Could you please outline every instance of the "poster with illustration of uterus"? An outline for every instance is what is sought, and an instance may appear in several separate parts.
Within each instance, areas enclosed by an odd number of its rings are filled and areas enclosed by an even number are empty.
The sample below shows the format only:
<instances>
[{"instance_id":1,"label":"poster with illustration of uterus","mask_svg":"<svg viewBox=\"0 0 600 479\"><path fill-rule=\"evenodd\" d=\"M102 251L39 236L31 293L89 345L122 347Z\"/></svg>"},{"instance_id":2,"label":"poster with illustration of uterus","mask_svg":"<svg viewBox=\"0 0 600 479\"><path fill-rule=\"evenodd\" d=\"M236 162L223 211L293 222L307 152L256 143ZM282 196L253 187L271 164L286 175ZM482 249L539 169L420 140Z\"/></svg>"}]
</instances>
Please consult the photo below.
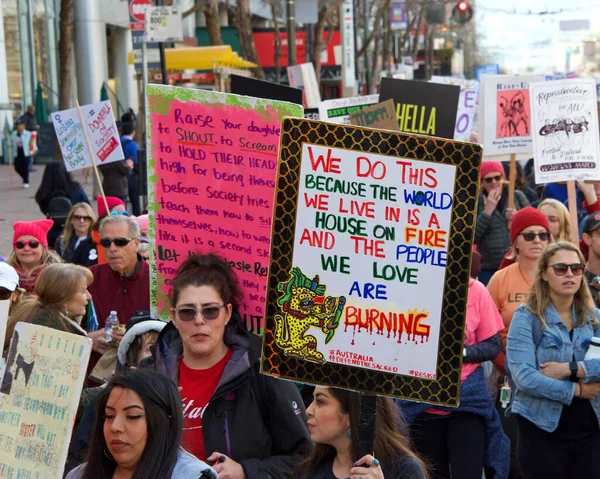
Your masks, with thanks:
<instances>
[{"instance_id":1,"label":"poster with illustration of uterus","mask_svg":"<svg viewBox=\"0 0 600 479\"><path fill-rule=\"evenodd\" d=\"M534 83L530 85L533 139L535 163L535 177L538 184L560 181L577 180L600 180L600 150L596 85L593 79L578 79L571 79Z\"/></svg>"}]
</instances>

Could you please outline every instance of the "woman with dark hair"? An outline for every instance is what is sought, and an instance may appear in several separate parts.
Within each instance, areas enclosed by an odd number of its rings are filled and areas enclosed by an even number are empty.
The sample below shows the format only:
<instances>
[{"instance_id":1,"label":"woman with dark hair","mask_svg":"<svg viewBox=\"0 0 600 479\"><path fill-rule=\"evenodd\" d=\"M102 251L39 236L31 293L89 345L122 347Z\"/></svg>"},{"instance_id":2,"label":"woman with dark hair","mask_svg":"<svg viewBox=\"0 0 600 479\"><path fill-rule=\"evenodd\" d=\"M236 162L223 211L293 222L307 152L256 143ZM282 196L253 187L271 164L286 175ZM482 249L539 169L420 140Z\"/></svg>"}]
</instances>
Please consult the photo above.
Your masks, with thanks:
<instances>
[{"instance_id":1,"label":"woman with dark hair","mask_svg":"<svg viewBox=\"0 0 600 479\"><path fill-rule=\"evenodd\" d=\"M351 477L353 478L374 479L392 478L397 479L424 479L428 477L425 465L411 449L407 437L401 432L404 428L397 407L391 399L383 397L376 397L376 418L374 442L374 456L368 455L358 459L354 455L357 444L362 393L333 388L315 387L313 401L307 409L309 431L311 438L316 445L313 451L298 467L294 479L330 479Z\"/></svg>"},{"instance_id":2,"label":"woman with dark hair","mask_svg":"<svg viewBox=\"0 0 600 479\"><path fill-rule=\"evenodd\" d=\"M152 357L142 362L141 367L152 367L176 381L181 389L184 413L183 447L201 460L220 461L213 466L220 476L235 479L269 477L289 477L311 447L301 396L293 383L260 374L261 338L244 330L238 309L242 296L233 270L225 260L215 255L192 255L179 267L171 292L171 322L165 326L152 350Z\"/></svg>"},{"instance_id":3,"label":"woman with dark hair","mask_svg":"<svg viewBox=\"0 0 600 479\"><path fill-rule=\"evenodd\" d=\"M66 197L70 200L72 205L82 202L91 204L84 190L80 185L72 179L71 175L65 168L64 161L49 163L45 168L41 183L35 195L35 199L39 206L43 214L47 215L49 202L54 198L60 196Z\"/></svg>"},{"instance_id":4,"label":"woman with dark hair","mask_svg":"<svg viewBox=\"0 0 600 479\"><path fill-rule=\"evenodd\" d=\"M215 471L207 465L183 450L180 446L183 418L179 393L174 383L165 377L150 371L143 371L132 369L114 377L101 394L96 412L96 420L87 462L70 472L66 479L101 479L112 478L152 479L207 478L218 479Z\"/></svg>"}]
</instances>

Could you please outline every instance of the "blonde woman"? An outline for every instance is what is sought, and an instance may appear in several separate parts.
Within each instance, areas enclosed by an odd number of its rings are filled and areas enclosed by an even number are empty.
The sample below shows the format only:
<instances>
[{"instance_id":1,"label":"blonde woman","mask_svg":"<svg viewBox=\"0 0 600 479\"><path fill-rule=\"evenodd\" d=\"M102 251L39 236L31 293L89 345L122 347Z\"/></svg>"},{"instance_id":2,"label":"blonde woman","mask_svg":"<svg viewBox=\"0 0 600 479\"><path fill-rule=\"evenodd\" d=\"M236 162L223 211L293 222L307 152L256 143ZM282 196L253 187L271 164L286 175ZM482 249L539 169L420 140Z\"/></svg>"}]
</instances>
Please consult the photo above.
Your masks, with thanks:
<instances>
[{"instance_id":1,"label":"blonde woman","mask_svg":"<svg viewBox=\"0 0 600 479\"><path fill-rule=\"evenodd\" d=\"M539 204L538 209L540 211L547 217L550 227L550 231L555 241L566 241L571 242L570 233L570 221L569 212L565 205L554 199L545 199Z\"/></svg>"},{"instance_id":2,"label":"blonde woman","mask_svg":"<svg viewBox=\"0 0 600 479\"><path fill-rule=\"evenodd\" d=\"M79 264L83 266L89 266L95 263L92 260L98 258L95 253L90 255L94 245L90 238L92 226L96 222L96 217L93 210L89 204L81 202L74 205L67 216L64 232L56 241L55 248L57 252L65 262Z\"/></svg>"},{"instance_id":3,"label":"blonde woman","mask_svg":"<svg viewBox=\"0 0 600 479\"><path fill-rule=\"evenodd\" d=\"M515 385L514 398L509 414L517 416L519 433L518 454L524 478L577 477L600 477L600 405L600 359L584 359L592 338L600 336L598 325L598 310L594 309L589 289L583 280L584 258L577 246L561 240L545 248L539 260L536 277L525 302L516 310L510 326L507 345L507 362Z\"/></svg>"},{"instance_id":4,"label":"blonde woman","mask_svg":"<svg viewBox=\"0 0 600 479\"><path fill-rule=\"evenodd\" d=\"M25 322L39 325L79 335L86 336L86 332L80 325L80 321L86 313L86 307L91 297L88 291L88 286L93 282L93 275L87 268L71 264L53 264L45 268L38 278L35 288L36 298L28 298L22 301L11 316L7 327L6 342L10 341L16 322Z\"/></svg>"}]
</instances>

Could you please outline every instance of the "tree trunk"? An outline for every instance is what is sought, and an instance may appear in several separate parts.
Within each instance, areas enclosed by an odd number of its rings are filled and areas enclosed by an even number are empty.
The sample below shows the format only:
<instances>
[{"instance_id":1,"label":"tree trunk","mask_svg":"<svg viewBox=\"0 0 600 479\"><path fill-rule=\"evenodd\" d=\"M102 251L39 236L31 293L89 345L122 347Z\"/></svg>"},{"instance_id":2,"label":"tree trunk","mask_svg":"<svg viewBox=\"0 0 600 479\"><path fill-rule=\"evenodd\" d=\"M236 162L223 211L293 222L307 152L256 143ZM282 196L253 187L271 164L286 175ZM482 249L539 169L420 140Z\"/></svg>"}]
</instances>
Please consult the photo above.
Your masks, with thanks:
<instances>
[{"instance_id":1,"label":"tree trunk","mask_svg":"<svg viewBox=\"0 0 600 479\"><path fill-rule=\"evenodd\" d=\"M391 17L391 0L386 0L385 3L384 10L382 18L383 40L382 51L383 67L383 71L388 72L390 71L390 62L392 42Z\"/></svg>"},{"instance_id":2,"label":"tree trunk","mask_svg":"<svg viewBox=\"0 0 600 479\"><path fill-rule=\"evenodd\" d=\"M212 45L223 45L223 41L221 31L219 13L219 0L205 0L204 12L206 20L206 26L211 46Z\"/></svg>"},{"instance_id":3,"label":"tree trunk","mask_svg":"<svg viewBox=\"0 0 600 479\"><path fill-rule=\"evenodd\" d=\"M59 59L59 78L61 78L59 92L59 110L67 109L71 107L71 56L73 45L73 0L61 0L61 4L59 24L59 33L60 35L58 47Z\"/></svg>"},{"instance_id":4,"label":"tree trunk","mask_svg":"<svg viewBox=\"0 0 600 479\"><path fill-rule=\"evenodd\" d=\"M277 83L281 83L281 67L280 63L281 53L281 47L282 45L280 29L278 21L278 7L277 0L269 0L274 28L274 35L275 39L274 48L275 82Z\"/></svg>"},{"instance_id":5,"label":"tree trunk","mask_svg":"<svg viewBox=\"0 0 600 479\"><path fill-rule=\"evenodd\" d=\"M412 49L413 65L415 65L418 52L420 35L420 31L423 17L425 12L425 5L423 4L420 8L415 27L416 31L413 41Z\"/></svg>"},{"instance_id":6,"label":"tree trunk","mask_svg":"<svg viewBox=\"0 0 600 479\"><path fill-rule=\"evenodd\" d=\"M333 34L333 28L331 24L329 24L329 30L327 39L323 40L323 35L326 25L329 21L330 16L340 7L344 0L336 0L328 5L323 5L318 14L318 18L317 22L314 26L313 33L314 31L313 46L311 54L311 59L314 66L317 81L320 85L321 71L321 54L326 45L329 43Z\"/></svg>"},{"instance_id":7,"label":"tree trunk","mask_svg":"<svg viewBox=\"0 0 600 479\"><path fill-rule=\"evenodd\" d=\"M251 18L252 16L249 5L249 0L237 0L237 15L236 20L240 42L240 46L245 59L258 65L253 71L257 79L264 79L264 72L260 64L257 53L253 35Z\"/></svg>"},{"instance_id":8,"label":"tree trunk","mask_svg":"<svg viewBox=\"0 0 600 479\"><path fill-rule=\"evenodd\" d=\"M374 26L373 35L373 46L372 65L371 70L369 73L369 80L370 92L367 92L367 94L371 94L376 91L376 86L378 82L379 78L379 59L381 38L381 34L382 22L377 20Z\"/></svg>"}]
</instances>

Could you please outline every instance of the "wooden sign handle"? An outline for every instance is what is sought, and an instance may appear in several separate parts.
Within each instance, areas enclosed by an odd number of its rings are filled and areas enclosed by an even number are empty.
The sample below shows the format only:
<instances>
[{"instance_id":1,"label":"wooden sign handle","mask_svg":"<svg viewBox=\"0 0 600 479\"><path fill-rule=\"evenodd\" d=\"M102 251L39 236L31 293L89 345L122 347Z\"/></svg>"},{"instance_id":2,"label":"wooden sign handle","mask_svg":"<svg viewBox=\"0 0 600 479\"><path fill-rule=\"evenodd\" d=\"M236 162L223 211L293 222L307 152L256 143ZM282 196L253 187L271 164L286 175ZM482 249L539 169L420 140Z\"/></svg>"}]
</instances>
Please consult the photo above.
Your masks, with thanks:
<instances>
[{"instance_id":1,"label":"wooden sign handle","mask_svg":"<svg viewBox=\"0 0 600 479\"><path fill-rule=\"evenodd\" d=\"M570 218L570 234L571 242L578 246L579 244L579 235L578 224L577 205L576 190L575 181L571 180L567 181L568 207Z\"/></svg>"},{"instance_id":2,"label":"wooden sign handle","mask_svg":"<svg viewBox=\"0 0 600 479\"><path fill-rule=\"evenodd\" d=\"M514 209L515 205L514 196L515 198L515 185L517 173L516 160L516 154L511 154L509 176L509 189L508 204L508 208ZM508 224L510 230L511 225L511 221L509 219Z\"/></svg>"}]
</instances>

